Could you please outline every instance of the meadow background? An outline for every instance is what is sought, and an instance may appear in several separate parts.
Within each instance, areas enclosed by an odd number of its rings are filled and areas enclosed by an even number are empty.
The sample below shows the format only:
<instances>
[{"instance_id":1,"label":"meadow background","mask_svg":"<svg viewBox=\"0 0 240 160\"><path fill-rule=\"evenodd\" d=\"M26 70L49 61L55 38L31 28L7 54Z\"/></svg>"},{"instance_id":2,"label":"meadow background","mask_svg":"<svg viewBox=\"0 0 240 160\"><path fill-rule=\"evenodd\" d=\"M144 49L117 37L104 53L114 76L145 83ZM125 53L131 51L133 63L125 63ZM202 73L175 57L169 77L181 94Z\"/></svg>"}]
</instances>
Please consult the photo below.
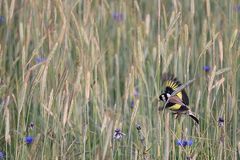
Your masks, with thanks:
<instances>
[{"instance_id":1,"label":"meadow background","mask_svg":"<svg viewBox=\"0 0 240 160\"><path fill-rule=\"evenodd\" d=\"M0 101L0 159L40 159L44 160L61 159L112 159L116 160L125 159L185 159L214 159L235 160L240 159L239 98L239 88L240 78L239 74L240 36L240 0L205 0L201 1L191 0L118 0L37 0L0 0ZM190 99L190 106L200 119L200 126L196 127L189 117L184 116L177 120L167 111L159 112L158 107L162 105L157 98L164 89L160 78L165 71L177 76L184 83L196 77L198 78L186 89ZM175 142L179 140L192 140L194 144L184 147L180 146ZM220 123L219 118L225 122Z\"/></svg>"}]
</instances>

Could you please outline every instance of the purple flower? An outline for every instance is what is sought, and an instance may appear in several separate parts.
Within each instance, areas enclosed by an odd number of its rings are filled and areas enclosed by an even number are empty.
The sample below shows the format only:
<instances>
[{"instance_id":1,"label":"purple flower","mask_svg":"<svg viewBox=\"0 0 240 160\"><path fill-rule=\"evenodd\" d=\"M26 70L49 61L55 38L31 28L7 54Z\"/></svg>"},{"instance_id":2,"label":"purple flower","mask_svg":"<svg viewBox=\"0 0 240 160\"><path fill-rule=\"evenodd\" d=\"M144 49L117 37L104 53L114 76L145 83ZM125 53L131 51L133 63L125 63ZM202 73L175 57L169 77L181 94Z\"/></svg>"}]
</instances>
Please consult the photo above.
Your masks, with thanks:
<instances>
[{"instance_id":1,"label":"purple flower","mask_svg":"<svg viewBox=\"0 0 240 160\"><path fill-rule=\"evenodd\" d=\"M132 108L134 108L134 100L132 100L130 106Z\"/></svg>"},{"instance_id":2,"label":"purple flower","mask_svg":"<svg viewBox=\"0 0 240 160\"><path fill-rule=\"evenodd\" d=\"M192 156L187 156L186 159L188 160L192 160Z\"/></svg>"},{"instance_id":3,"label":"purple flower","mask_svg":"<svg viewBox=\"0 0 240 160\"><path fill-rule=\"evenodd\" d=\"M206 72L209 72L211 69L211 67L207 65L205 66L203 66L203 70Z\"/></svg>"},{"instance_id":4,"label":"purple flower","mask_svg":"<svg viewBox=\"0 0 240 160\"><path fill-rule=\"evenodd\" d=\"M219 117L218 121L218 125L219 127L223 127L224 123L224 119L221 117Z\"/></svg>"},{"instance_id":5,"label":"purple flower","mask_svg":"<svg viewBox=\"0 0 240 160\"><path fill-rule=\"evenodd\" d=\"M113 14L112 12L112 16L115 21L119 22L123 21L124 18L122 13L118 12L114 12Z\"/></svg>"},{"instance_id":6,"label":"purple flower","mask_svg":"<svg viewBox=\"0 0 240 160\"><path fill-rule=\"evenodd\" d=\"M5 23L5 17L4 16L0 16L0 25Z\"/></svg>"},{"instance_id":7,"label":"purple flower","mask_svg":"<svg viewBox=\"0 0 240 160\"><path fill-rule=\"evenodd\" d=\"M140 89L136 88L134 90L134 97L137 98L139 97L139 90Z\"/></svg>"},{"instance_id":8,"label":"purple flower","mask_svg":"<svg viewBox=\"0 0 240 160\"><path fill-rule=\"evenodd\" d=\"M27 144L32 144L34 140L35 139L31 136L27 136L24 138L24 142Z\"/></svg>"},{"instance_id":9,"label":"purple flower","mask_svg":"<svg viewBox=\"0 0 240 160\"><path fill-rule=\"evenodd\" d=\"M236 12L240 12L240 4L239 4L235 6L235 8Z\"/></svg>"},{"instance_id":10,"label":"purple flower","mask_svg":"<svg viewBox=\"0 0 240 160\"><path fill-rule=\"evenodd\" d=\"M41 57L37 57L36 59L35 57L35 62L38 64L43 62L47 60L46 58Z\"/></svg>"},{"instance_id":11,"label":"purple flower","mask_svg":"<svg viewBox=\"0 0 240 160\"><path fill-rule=\"evenodd\" d=\"M194 145L193 144L193 140L177 140L176 145L183 147L190 146Z\"/></svg>"},{"instance_id":12,"label":"purple flower","mask_svg":"<svg viewBox=\"0 0 240 160\"><path fill-rule=\"evenodd\" d=\"M125 134L121 132L122 131L118 128L116 129L115 129L114 133L113 138L117 140L121 140L122 138Z\"/></svg>"},{"instance_id":13,"label":"purple flower","mask_svg":"<svg viewBox=\"0 0 240 160\"><path fill-rule=\"evenodd\" d=\"M4 152L0 151L0 160L4 159L5 157L5 156Z\"/></svg>"},{"instance_id":14,"label":"purple flower","mask_svg":"<svg viewBox=\"0 0 240 160\"><path fill-rule=\"evenodd\" d=\"M188 140L188 146L192 146L193 144L193 140Z\"/></svg>"}]
</instances>

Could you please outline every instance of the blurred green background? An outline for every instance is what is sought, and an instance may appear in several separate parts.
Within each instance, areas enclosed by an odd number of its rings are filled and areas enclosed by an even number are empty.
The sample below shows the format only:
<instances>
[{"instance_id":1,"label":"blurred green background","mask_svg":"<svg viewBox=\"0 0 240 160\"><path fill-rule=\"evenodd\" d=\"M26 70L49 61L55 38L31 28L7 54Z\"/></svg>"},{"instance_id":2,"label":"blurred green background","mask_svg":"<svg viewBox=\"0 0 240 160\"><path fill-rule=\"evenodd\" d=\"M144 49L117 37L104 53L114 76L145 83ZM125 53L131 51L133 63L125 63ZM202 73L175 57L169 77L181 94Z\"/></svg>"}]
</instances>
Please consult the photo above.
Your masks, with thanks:
<instances>
[{"instance_id":1,"label":"blurred green background","mask_svg":"<svg viewBox=\"0 0 240 160\"><path fill-rule=\"evenodd\" d=\"M0 5L0 97L1 102L0 109L2 116L0 120L0 151L5 159L84 159L112 159L116 160L125 159L176 159L180 160L191 159L214 159L235 160L240 159L239 100L239 86L240 78L239 74L240 36L239 28L240 20L240 0L206 0L202 1L192 0L157 0L153 1L145 0L46 0L1 0ZM192 79L198 77L186 90L190 100L190 107L200 119L200 127L195 126L189 117L183 116L178 120L166 110L160 113L157 108L162 105L158 97L164 89L161 80L161 75L166 72L174 74L181 82L185 83ZM177 140L193 140L193 145L185 147L176 144ZM224 124L219 124L219 118L224 120ZM33 141L25 140L28 135Z\"/></svg>"}]
</instances>

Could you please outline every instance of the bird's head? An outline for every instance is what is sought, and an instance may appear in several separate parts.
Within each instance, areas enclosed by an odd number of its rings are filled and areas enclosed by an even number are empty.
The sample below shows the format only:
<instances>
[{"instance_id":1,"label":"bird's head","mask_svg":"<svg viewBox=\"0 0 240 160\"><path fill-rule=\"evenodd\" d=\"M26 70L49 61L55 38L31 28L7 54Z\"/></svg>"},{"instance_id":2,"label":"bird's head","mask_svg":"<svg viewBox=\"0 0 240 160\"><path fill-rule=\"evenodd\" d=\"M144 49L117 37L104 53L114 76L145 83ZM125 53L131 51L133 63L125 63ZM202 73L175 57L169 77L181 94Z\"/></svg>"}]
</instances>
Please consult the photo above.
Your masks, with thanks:
<instances>
[{"instance_id":1,"label":"bird's head","mask_svg":"<svg viewBox=\"0 0 240 160\"><path fill-rule=\"evenodd\" d=\"M159 98L161 101L166 102L170 96L170 94L168 93L164 93L160 95Z\"/></svg>"}]
</instances>

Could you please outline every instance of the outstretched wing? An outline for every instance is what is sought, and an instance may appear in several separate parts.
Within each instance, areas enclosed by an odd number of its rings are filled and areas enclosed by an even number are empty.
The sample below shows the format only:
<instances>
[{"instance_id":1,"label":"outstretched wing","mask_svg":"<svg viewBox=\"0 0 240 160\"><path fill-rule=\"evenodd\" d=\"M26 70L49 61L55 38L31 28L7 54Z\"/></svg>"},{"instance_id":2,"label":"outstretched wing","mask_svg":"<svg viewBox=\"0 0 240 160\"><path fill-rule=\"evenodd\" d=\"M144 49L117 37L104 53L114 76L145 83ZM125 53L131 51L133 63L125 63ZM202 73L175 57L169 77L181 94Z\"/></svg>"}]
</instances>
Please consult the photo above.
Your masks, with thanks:
<instances>
[{"instance_id":1,"label":"outstretched wing","mask_svg":"<svg viewBox=\"0 0 240 160\"><path fill-rule=\"evenodd\" d=\"M170 74L164 74L163 77L163 82L165 86L165 91L163 91L167 94L168 93L171 95L176 89L182 85L180 81L172 75ZM175 95L186 105L189 105L189 100L187 95L184 89L182 90Z\"/></svg>"}]
</instances>

